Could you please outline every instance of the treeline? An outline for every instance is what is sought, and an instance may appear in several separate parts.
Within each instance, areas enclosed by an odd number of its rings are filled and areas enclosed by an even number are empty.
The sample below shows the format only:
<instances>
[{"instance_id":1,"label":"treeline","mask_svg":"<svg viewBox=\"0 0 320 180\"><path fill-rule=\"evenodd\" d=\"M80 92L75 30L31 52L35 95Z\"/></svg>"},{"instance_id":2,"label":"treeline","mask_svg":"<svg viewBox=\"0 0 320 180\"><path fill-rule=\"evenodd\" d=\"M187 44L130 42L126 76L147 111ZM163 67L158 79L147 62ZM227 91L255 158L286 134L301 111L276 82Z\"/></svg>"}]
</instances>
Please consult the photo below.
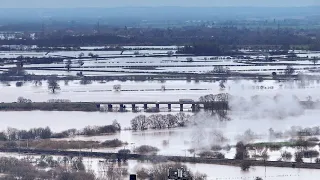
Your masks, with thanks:
<instances>
[{"instance_id":1,"label":"treeline","mask_svg":"<svg viewBox=\"0 0 320 180\"><path fill-rule=\"evenodd\" d=\"M48 102L40 103L32 103L31 100L27 103L1 103L0 106L0 111L30 111L34 110L49 111L80 111L91 112L95 112L100 110L96 103L52 103ZM19 87L20 84L16 84L17 87Z\"/></svg>"},{"instance_id":2,"label":"treeline","mask_svg":"<svg viewBox=\"0 0 320 180\"><path fill-rule=\"evenodd\" d=\"M227 27L204 27L195 26L186 28L187 27L165 29L151 28L132 28L115 31L111 33L96 34L86 33L81 35L73 34L50 33L36 39L27 38L4 40L0 40L0 45L36 45L40 47L53 47L64 46L68 47L87 46L92 46L96 45L103 46L107 44L124 45L182 45L196 43L211 42L213 41L220 45L226 46L253 45L298 45L302 47L311 48L316 51L320 46L319 38L319 34L316 30L310 29L280 28L281 29L269 28L257 28L251 29L247 28Z\"/></svg>"},{"instance_id":3,"label":"treeline","mask_svg":"<svg viewBox=\"0 0 320 180\"><path fill-rule=\"evenodd\" d=\"M115 120L112 125L100 126L91 126L93 127L88 126L83 129L79 130L75 129L70 129L60 132L56 133L52 131L49 127L43 128L34 128L27 130L20 130L13 128L9 128L5 131L4 132L0 132L0 141L8 141L29 140L43 139L58 138L63 138L72 137L76 135L92 136L109 134L113 134L118 132L121 131L121 127L119 123Z\"/></svg>"},{"instance_id":4,"label":"treeline","mask_svg":"<svg viewBox=\"0 0 320 180\"><path fill-rule=\"evenodd\" d=\"M27 148L38 149L53 150L57 149L61 150L76 149L90 149L109 148L113 148L120 147L128 143L120 141L119 139L107 140L103 142L93 141L87 141L59 140L42 139L38 139L36 140L32 140L10 141L0 141L0 148L10 149L15 148Z\"/></svg>"},{"instance_id":5,"label":"treeline","mask_svg":"<svg viewBox=\"0 0 320 180\"><path fill-rule=\"evenodd\" d=\"M131 120L131 129L137 131L137 130L142 131L150 129L166 129L178 127L183 127L187 125L190 121L190 115L186 115L185 113L179 113L175 115L169 114L165 115L157 114L149 116L141 115L137 116Z\"/></svg>"},{"instance_id":6,"label":"treeline","mask_svg":"<svg viewBox=\"0 0 320 180\"><path fill-rule=\"evenodd\" d=\"M66 58L56 57L35 57L23 56L19 56L16 58L0 58L0 62L4 63L5 64L16 64L18 61L19 65L19 66L23 67L24 64L46 64L61 63Z\"/></svg>"},{"instance_id":7,"label":"treeline","mask_svg":"<svg viewBox=\"0 0 320 180\"><path fill-rule=\"evenodd\" d=\"M187 45L183 47L178 49L177 53L184 54L193 54L199 56L224 56L239 55L243 55L243 53L236 50L238 49L235 48L233 49L227 46L223 46L216 43L195 43L192 45Z\"/></svg>"}]
</instances>

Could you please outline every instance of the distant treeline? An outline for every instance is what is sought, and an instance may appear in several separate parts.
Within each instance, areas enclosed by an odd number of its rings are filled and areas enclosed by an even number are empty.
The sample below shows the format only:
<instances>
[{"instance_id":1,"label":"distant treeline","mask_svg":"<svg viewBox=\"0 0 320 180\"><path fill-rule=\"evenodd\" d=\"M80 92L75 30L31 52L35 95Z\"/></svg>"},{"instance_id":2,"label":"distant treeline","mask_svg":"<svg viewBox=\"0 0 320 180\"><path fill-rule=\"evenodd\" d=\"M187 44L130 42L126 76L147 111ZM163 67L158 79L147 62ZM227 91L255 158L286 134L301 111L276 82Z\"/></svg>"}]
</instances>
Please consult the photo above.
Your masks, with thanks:
<instances>
[{"instance_id":1,"label":"distant treeline","mask_svg":"<svg viewBox=\"0 0 320 180\"><path fill-rule=\"evenodd\" d=\"M21 64L23 67L23 64L49 64L63 62L63 60L66 58L58 57L31 57L23 56L19 56L16 58L0 58L0 63L8 64L12 64L17 63L13 60L17 60L19 63L23 63Z\"/></svg>"},{"instance_id":2,"label":"distant treeline","mask_svg":"<svg viewBox=\"0 0 320 180\"><path fill-rule=\"evenodd\" d=\"M243 53L236 50L238 49L234 48L236 49L231 49L231 47L223 46L219 45L215 43L195 43L192 45L186 45L178 50L178 53L183 54L193 54L199 56L224 56L239 55L243 55Z\"/></svg>"},{"instance_id":3,"label":"distant treeline","mask_svg":"<svg viewBox=\"0 0 320 180\"><path fill-rule=\"evenodd\" d=\"M311 50L319 50L320 46L319 35L319 31L312 29L278 28L280 29L270 28L258 28L254 29L231 27L203 27L196 26L192 27L184 27L167 29L151 28L129 28L123 29L119 28L116 31L111 29L112 32L106 33L96 34L88 32L80 35L67 33L61 31L57 32L49 32L43 35L33 39L27 37L14 39L0 40L0 45L36 45L40 47L59 47L96 46L103 46L108 44L117 45L183 45L195 43L210 43L214 41L216 43L223 46L231 46L233 47L247 45L249 46L264 45L299 46Z\"/></svg>"}]
</instances>

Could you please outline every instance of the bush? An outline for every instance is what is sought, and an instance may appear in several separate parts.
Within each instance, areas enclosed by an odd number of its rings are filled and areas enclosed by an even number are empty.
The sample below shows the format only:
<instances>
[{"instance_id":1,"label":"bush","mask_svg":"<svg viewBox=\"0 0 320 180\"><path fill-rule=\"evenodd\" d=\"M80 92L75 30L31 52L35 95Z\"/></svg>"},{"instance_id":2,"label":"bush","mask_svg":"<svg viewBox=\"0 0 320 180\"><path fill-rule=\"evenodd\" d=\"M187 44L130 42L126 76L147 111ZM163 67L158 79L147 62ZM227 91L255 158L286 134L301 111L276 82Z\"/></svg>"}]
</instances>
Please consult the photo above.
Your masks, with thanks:
<instances>
[{"instance_id":1,"label":"bush","mask_svg":"<svg viewBox=\"0 0 320 180\"><path fill-rule=\"evenodd\" d=\"M134 152L141 154L146 154L153 153L151 154L158 152L159 150L158 148L151 146L147 145L143 145L134 149Z\"/></svg>"},{"instance_id":2,"label":"bush","mask_svg":"<svg viewBox=\"0 0 320 180\"><path fill-rule=\"evenodd\" d=\"M223 154L219 152L205 151L203 151L198 154L198 155L203 158L212 158L219 159L223 159L225 158L224 154Z\"/></svg>"},{"instance_id":3,"label":"bush","mask_svg":"<svg viewBox=\"0 0 320 180\"><path fill-rule=\"evenodd\" d=\"M41 160L37 165L38 167L43 168L47 168L49 166L48 163L44 162L46 161Z\"/></svg>"},{"instance_id":4,"label":"bush","mask_svg":"<svg viewBox=\"0 0 320 180\"><path fill-rule=\"evenodd\" d=\"M143 180L148 179L150 177L149 174L148 170L144 168L142 168L138 170L136 174L137 174L137 178Z\"/></svg>"},{"instance_id":5,"label":"bush","mask_svg":"<svg viewBox=\"0 0 320 180\"><path fill-rule=\"evenodd\" d=\"M231 150L231 146L229 145L225 145L227 146L223 147L223 150L230 151Z\"/></svg>"},{"instance_id":6,"label":"bush","mask_svg":"<svg viewBox=\"0 0 320 180\"><path fill-rule=\"evenodd\" d=\"M162 143L163 146L167 146L169 144L169 140L163 140Z\"/></svg>"},{"instance_id":7,"label":"bush","mask_svg":"<svg viewBox=\"0 0 320 180\"><path fill-rule=\"evenodd\" d=\"M28 142L28 146L29 148L44 149L64 149L62 150L69 149L79 149L79 145L81 149L82 149L101 148L102 146L99 142L95 141L68 141L62 140L58 141L48 140L33 140L35 141L30 141ZM27 147L27 142L25 141L23 141L19 143L21 147Z\"/></svg>"},{"instance_id":8,"label":"bush","mask_svg":"<svg viewBox=\"0 0 320 180\"><path fill-rule=\"evenodd\" d=\"M307 149L309 147L315 147L317 144L317 142L312 141L308 141L300 139L298 139L294 144L294 146L299 147L303 147L301 148Z\"/></svg>"},{"instance_id":9,"label":"bush","mask_svg":"<svg viewBox=\"0 0 320 180\"><path fill-rule=\"evenodd\" d=\"M288 160L288 161L292 159L292 154L290 152L284 151L281 155L282 159L287 160Z\"/></svg>"},{"instance_id":10,"label":"bush","mask_svg":"<svg viewBox=\"0 0 320 180\"><path fill-rule=\"evenodd\" d=\"M211 148L211 150L215 151L219 151L222 150L222 147L218 145L213 145Z\"/></svg>"},{"instance_id":11,"label":"bush","mask_svg":"<svg viewBox=\"0 0 320 180\"><path fill-rule=\"evenodd\" d=\"M0 141L7 141L8 139L5 133L4 132L0 132Z\"/></svg>"},{"instance_id":12,"label":"bush","mask_svg":"<svg viewBox=\"0 0 320 180\"><path fill-rule=\"evenodd\" d=\"M243 142L238 142L236 145L236 152L235 159L242 160L249 157L248 152L245 145L244 146Z\"/></svg>"},{"instance_id":13,"label":"bush","mask_svg":"<svg viewBox=\"0 0 320 180\"><path fill-rule=\"evenodd\" d=\"M122 149L117 152L120 154L130 154L132 152L128 149Z\"/></svg>"},{"instance_id":14,"label":"bush","mask_svg":"<svg viewBox=\"0 0 320 180\"><path fill-rule=\"evenodd\" d=\"M271 144L267 147L269 147L271 151L279 151L283 146L280 144Z\"/></svg>"},{"instance_id":15,"label":"bush","mask_svg":"<svg viewBox=\"0 0 320 180\"><path fill-rule=\"evenodd\" d=\"M316 150L307 150L302 152L304 158L311 158L318 157L319 156L319 152Z\"/></svg>"},{"instance_id":16,"label":"bush","mask_svg":"<svg viewBox=\"0 0 320 180\"><path fill-rule=\"evenodd\" d=\"M3 145L4 148L14 148L18 147L18 144L14 141L7 141L9 142L5 142Z\"/></svg>"},{"instance_id":17,"label":"bush","mask_svg":"<svg viewBox=\"0 0 320 180\"><path fill-rule=\"evenodd\" d=\"M79 172L69 172L65 171L58 175L57 180L94 180L96 179L94 175L94 174L81 171Z\"/></svg>"},{"instance_id":18,"label":"bush","mask_svg":"<svg viewBox=\"0 0 320 180\"><path fill-rule=\"evenodd\" d=\"M295 155L295 162L299 163L303 163L303 154L300 152L296 152Z\"/></svg>"},{"instance_id":19,"label":"bush","mask_svg":"<svg viewBox=\"0 0 320 180\"><path fill-rule=\"evenodd\" d=\"M23 84L23 82L19 81L17 82L16 83L16 87L21 87Z\"/></svg>"},{"instance_id":20,"label":"bush","mask_svg":"<svg viewBox=\"0 0 320 180\"><path fill-rule=\"evenodd\" d=\"M107 140L102 143L103 146L112 148L119 147L120 147L124 144L121 140L117 139L112 139L114 140Z\"/></svg>"},{"instance_id":21,"label":"bush","mask_svg":"<svg viewBox=\"0 0 320 180\"><path fill-rule=\"evenodd\" d=\"M248 171L249 170L251 166L251 162L249 161L242 161L240 165L242 171Z\"/></svg>"},{"instance_id":22,"label":"bush","mask_svg":"<svg viewBox=\"0 0 320 180\"><path fill-rule=\"evenodd\" d=\"M98 132L101 134L113 134L120 130L119 128L113 125L106 125L108 126L103 126L98 128Z\"/></svg>"},{"instance_id":23,"label":"bush","mask_svg":"<svg viewBox=\"0 0 320 180\"><path fill-rule=\"evenodd\" d=\"M81 134L84 135L88 136L92 136L104 134L112 134L116 133L121 130L121 128L119 124L115 124L113 125L109 125L97 127L94 127L88 126L83 129Z\"/></svg>"},{"instance_id":24,"label":"bush","mask_svg":"<svg viewBox=\"0 0 320 180\"><path fill-rule=\"evenodd\" d=\"M307 139L307 141L316 142L320 141L317 137L311 137Z\"/></svg>"}]
</instances>

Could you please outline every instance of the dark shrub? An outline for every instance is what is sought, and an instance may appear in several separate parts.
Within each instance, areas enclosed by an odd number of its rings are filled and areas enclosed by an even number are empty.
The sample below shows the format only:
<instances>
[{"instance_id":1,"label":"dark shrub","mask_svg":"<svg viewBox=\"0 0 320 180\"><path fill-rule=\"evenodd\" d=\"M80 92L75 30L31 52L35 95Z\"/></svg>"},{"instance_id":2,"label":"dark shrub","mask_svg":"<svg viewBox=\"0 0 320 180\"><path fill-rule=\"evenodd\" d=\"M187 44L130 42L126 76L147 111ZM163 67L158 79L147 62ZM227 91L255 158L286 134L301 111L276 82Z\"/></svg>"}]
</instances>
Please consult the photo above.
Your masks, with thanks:
<instances>
[{"instance_id":1,"label":"dark shrub","mask_svg":"<svg viewBox=\"0 0 320 180\"><path fill-rule=\"evenodd\" d=\"M143 145L139 147L137 147L134 151L134 152L142 154L157 153L155 152L159 151L159 149L155 147L147 145Z\"/></svg>"},{"instance_id":2,"label":"dark shrub","mask_svg":"<svg viewBox=\"0 0 320 180\"><path fill-rule=\"evenodd\" d=\"M281 157L285 160L291 160L292 158L292 154L290 152L284 151L281 155Z\"/></svg>"},{"instance_id":3,"label":"dark shrub","mask_svg":"<svg viewBox=\"0 0 320 180\"><path fill-rule=\"evenodd\" d=\"M311 158L318 157L319 156L319 152L315 150L308 150L301 152L303 153L303 157L306 158Z\"/></svg>"},{"instance_id":4,"label":"dark shrub","mask_svg":"<svg viewBox=\"0 0 320 180\"><path fill-rule=\"evenodd\" d=\"M235 159L242 160L249 157L248 152L245 145L244 146L243 142L238 142L236 145L236 152Z\"/></svg>"},{"instance_id":5,"label":"dark shrub","mask_svg":"<svg viewBox=\"0 0 320 180\"><path fill-rule=\"evenodd\" d=\"M245 160L241 162L240 166L242 171L248 171L249 170L251 166L251 162L249 161L245 161Z\"/></svg>"},{"instance_id":6,"label":"dark shrub","mask_svg":"<svg viewBox=\"0 0 320 180\"><path fill-rule=\"evenodd\" d=\"M303 159L301 158L303 158L303 154L300 152L296 152L295 155L295 162L299 163L303 163Z\"/></svg>"},{"instance_id":7,"label":"dark shrub","mask_svg":"<svg viewBox=\"0 0 320 180\"><path fill-rule=\"evenodd\" d=\"M123 160L124 162L127 161L128 157L129 159L129 154L132 152L128 149L122 149L118 151L118 153L117 157L118 161L119 161Z\"/></svg>"},{"instance_id":8,"label":"dark shrub","mask_svg":"<svg viewBox=\"0 0 320 180\"><path fill-rule=\"evenodd\" d=\"M3 147L8 148L14 148L18 147L18 144L14 141L7 141L9 142L5 142L3 145Z\"/></svg>"},{"instance_id":9,"label":"dark shrub","mask_svg":"<svg viewBox=\"0 0 320 180\"><path fill-rule=\"evenodd\" d=\"M307 139L307 141L318 142L320 140L316 137L311 137Z\"/></svg>"},{"instance_id":10,"label":"dark shrub","mask_svg":"<svg viewBox=\"0 0 320 180\"><path fill-rule=\"evenodd\" d=\"M116 133L119 129L116 127L112 125L106 125L108 126L103 126L98 128L98 132L102 134L107 133Z\"/></svg>"},{"instance_id":11,"label":"dark shrub","mask_svg":"<svg viewBox=\"0 0 320 180\"><path fill-rule=\"evenodd\" d=\"M116 147L119 147L123 145L124 144L121 140L117 139L112 139L114 140L107 140L101 144L103 145L103 146L112 148Z\"/></svg>"},{"instance_id":12,"label":"dark shrub","mask_svg":"<svg viewBox=\"0 0 320 180\"><path fill-rule=\"evenodd\" d=\"M222 150L222 147L218 145L213 145L211 148L211 150L215 151L219 151Z\"/></svg>"},{"instance_id":13,"label":"dark shrub","mask_svg":"<svg viewBox=\"0 0 320 180\"><path fill-rule=\"evenodd\" d=\"M16 87L21 87L23 84L23 82L19 81L20 82L16 82Z\"/></svg>"},{"instance_id":14,"label":"dark shrub","mask_svg":"<svg viewBox=\"0 0 320 180\"><path fill-rule=\"evenodd\" d=\"M198 154L198 155L203 158L210 158L223 159L225 158L224 154L223 154L219 152L205 151L203 151Z\"/></svg>"}]
</instances>

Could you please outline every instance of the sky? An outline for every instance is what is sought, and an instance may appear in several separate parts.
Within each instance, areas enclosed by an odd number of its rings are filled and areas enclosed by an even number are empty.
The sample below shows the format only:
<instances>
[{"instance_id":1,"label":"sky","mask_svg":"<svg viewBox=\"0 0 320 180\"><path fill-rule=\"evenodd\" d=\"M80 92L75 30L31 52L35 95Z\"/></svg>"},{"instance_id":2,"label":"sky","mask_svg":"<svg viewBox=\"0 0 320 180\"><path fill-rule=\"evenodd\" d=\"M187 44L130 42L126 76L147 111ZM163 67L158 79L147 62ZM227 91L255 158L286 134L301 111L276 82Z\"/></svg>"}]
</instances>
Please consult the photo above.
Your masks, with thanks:
<instances>
[{"instance_id":1,"label":"sky","mask_svg":"<svg viewBox=\"0 0 320 180\"><path fill-rule=\"evenodd\" d=\"M204 7L208 7L231 6L261 6L274 7L307 6L311 6L320 5L320 0L0 0L0 8L68 8L91 7L102 7L106 8L111 7L119 7L136 6L140 7L147 6L171 6Z\"/></svg>"}]
</instances>

